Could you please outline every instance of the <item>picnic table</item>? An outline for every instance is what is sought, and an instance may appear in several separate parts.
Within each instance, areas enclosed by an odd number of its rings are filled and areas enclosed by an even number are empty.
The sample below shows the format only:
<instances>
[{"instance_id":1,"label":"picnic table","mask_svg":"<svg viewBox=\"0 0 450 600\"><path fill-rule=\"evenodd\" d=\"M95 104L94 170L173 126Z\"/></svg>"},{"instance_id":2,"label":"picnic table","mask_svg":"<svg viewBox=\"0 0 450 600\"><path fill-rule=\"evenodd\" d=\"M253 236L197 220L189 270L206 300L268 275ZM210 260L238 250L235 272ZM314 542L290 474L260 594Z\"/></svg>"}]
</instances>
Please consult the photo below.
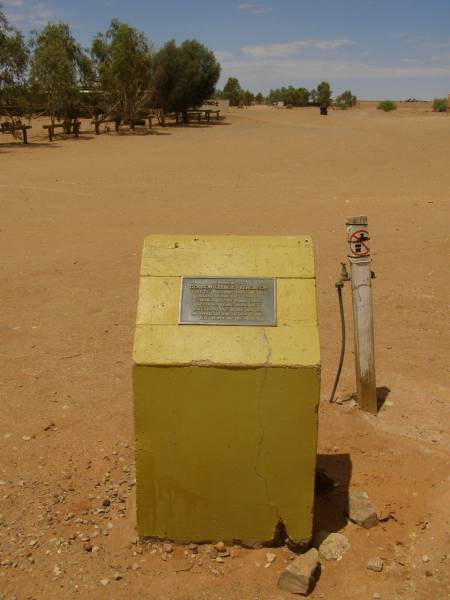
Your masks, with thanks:
<instances>
[{"instance_id":1,"label":"picnic table","mask_svg":"<svg viewBox=\"0 0 450 600\"><path fill-rule=\"evenodd\" d=\"M49 142L53 141L53 136L54 138L56 128L63 128L67 129L68 125L66 122L60 123L46 124L42 127L48 131ZM81 122L76 119L71 127L71 131L67 133L73 133L77 138L79 135L80 128Z\"/></svg>"},{"instance_id":2,"label":"picnic table","mask_svg":"<svg viewBox=\"0 0 450 600\"><path fill-rule=\"evenodd\" d=\"M91 122L95 127L95 131L96 135L100 135L100 125L107 123L114 123L116 132L119 133L122 120L120 116L116 116L115 118L111 118L103 119L94 118ZM133 130L136 125L141 126L145 126L147 118L148 120L148 126L150 130L152 127L152 115L145 116L133 117L131 119L127 120L125 124L129 125Z\"/></svg>"},{"instance_id":3,"label":"picnic table","mask_svg":"<svg viewBox=\"0 0 450 600\"><path fill-rule=\"evenodd\" d=\"M32 128L32 126L19 123L15 124L6 122L0 123L0 133L9 133L14 135L14 131L22 131L22 139L24 144L28 144L27 130Z\"/></svg>"},{"instance_id":4,"label":"picnic table","mask_svg":"<svg viewBox=\"0 0 450 600\"><path fill-rule=\"evenodd\" d=\"M200 122L203 115L207 122L211 122L210 121L211 114L215 113L216 115L216 119L219 120L220 110L218 109L195 109L187 111L188 118L188 120L190 116L197 117L198 122ZM178 123L178 114L177 116L177 125Z\"/></svg>"}]
</instances>

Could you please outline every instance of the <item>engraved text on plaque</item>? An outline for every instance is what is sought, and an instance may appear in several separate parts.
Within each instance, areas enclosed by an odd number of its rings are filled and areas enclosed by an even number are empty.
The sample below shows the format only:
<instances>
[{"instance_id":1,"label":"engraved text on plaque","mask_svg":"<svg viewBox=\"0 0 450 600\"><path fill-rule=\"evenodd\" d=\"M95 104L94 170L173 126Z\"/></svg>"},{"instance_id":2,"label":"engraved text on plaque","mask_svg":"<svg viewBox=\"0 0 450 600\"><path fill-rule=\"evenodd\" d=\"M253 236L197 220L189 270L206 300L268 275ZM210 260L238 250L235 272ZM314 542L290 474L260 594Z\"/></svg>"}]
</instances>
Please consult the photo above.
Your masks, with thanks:
<instances>
[{"instance_id":1,"label":"engraved text on plaque","mask_svg":"<svg viewBox=\"0 0 450 600\"><path fill-rule=\"evenodd\" d=\"M272 278L216 277L182 277L179 324L238 325L253 325L276 326L276 280Z\"/></svg>"}]
</instances>

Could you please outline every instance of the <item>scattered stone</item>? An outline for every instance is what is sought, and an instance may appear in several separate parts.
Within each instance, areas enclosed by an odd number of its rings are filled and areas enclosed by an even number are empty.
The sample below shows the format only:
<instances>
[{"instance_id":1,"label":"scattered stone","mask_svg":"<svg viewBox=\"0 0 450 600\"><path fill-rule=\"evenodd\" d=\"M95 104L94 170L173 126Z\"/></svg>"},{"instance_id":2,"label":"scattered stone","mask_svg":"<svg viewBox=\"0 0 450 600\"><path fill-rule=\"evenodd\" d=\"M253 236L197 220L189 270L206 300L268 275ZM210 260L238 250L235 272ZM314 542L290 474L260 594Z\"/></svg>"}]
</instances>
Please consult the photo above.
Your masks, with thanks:
<instances>
[{"instance_id":1,"label":"scattered stone","mask_svg":"<svg viewBox=\"0 0 450 600\"><path fill-rule=\"evenodd\" d=\"M216 547L212 545L206 545L205 550L205 552L208 557L209 558L214 560L216 559L218 555L218 551Z\"/></svg>"},{"instance_id":2,"label":"scattered stone","mask_svg":"<svg viewBox=\"0 0 450 600\"><path fill-rule=\"evenodd\" d=\"M105 498L102 503L103 506L105 507L109 507L111 505L111 501L107 498Z\"/></svg>"},{"instance_id":3,"label":"scattered stone","mask_svg":"<svg viewBox=\"0 0 450 600\"><path fill-rule=\"evenodd\" d=\"M430 562L430 557L427 555L423 555L422 557L422 561L423 563L427 563Z\"/></svg>"},{"instance_id":4,"label":"scattered stone","mask_svg":"<svg viewBox=\"0 0 450 600\"><path fill-rule=\"evenodd\" d=\"M278 587L280 590L303 595L308 595L314 587L319 575L319 554L317 549L313 548L301 555L291 562L281 574L278 581Z\"/></svg>"},{"instance_id":5,"label":"scattered stone","mask_svg":"<svg viewBox=\"0 0 450 600\"><path fill-rule=\"evenodd\" d=\"M163 547L163 551L167 553L167 554L171 554L173 552L174 548L172 544L170 543L165 543Z\"/></svg>"},{"instance_id":6,"label":"scattered stone","mask_svg":"<svg viewBox=\"0 0 450 600\"><path fill-rule=\"evenodd\" d=\"M380 594L376 593L374 593L372 597L373 599L374 600L381 600L381 598Z\"/></svg>"},{"instance_id":7,"label":"scattered stone","mask_svg":"<svg viewBox=\"0 0 450 600\"><path fill-rule=\"evenodd\" d=\"M61 568L56 564L54 566L53 572L56 577L58 577L62 572Z\"/></svg>"},{"instance_id":8,"label":"scattered stone","mask_svg":"<svg viewBox=\"0 0 450 600\"><path fill-rule=\"evenodd\" d=\"M431 571L427 570L425 572L426 577L432 577L433 575L433 573Z\"/></svg>"},{"instance_id":9,"label":"scattered stone","mask_svg":"<svg viewBox=\"0 0 450 600\"><path fill-rule=\"evenodd\" d=\"M108 585L109 581L109 579L105 578L101 580L100 581L101 585L106 586Z\"/></svg>"},{"instance_id":10,"label":"scattered stone","mask_svg":"<svg viewBox=\"0 0 450 600\"><path fill-rule=\"evenodd\" d=\"M224 552L226 551L226 547L224 543L224 542L221 541L216 544L215 543L215 548L216 548L218 552Z\"/></svg>"},{"instance_id":11,"label":"scattered stone","mask_svg":"<svg viewBox=\"0 0 450 600\"><path fill-rule=\"evenodd\" d=\"M219 563L223 563L225 562L223 558L221 556L217 556L219 557L216 557L215 561Z\"/></svg>"},{"instance_id":12,"label":"scattered stone","mask_svg":"<svg viewBox=\"0 0 450 600\"><path fill-rule=\"evenodd\" d=\"M119 573L115 573L113 577L115 581L118 581L123 579L123 576Z\"/></svg>"},{"instance_id":13,"label":"scattered stone","mask_svg":"<svg viewBox=\"0 0 450 600\"><path fill-rule=\"evenodd\" d=\"M378 557L373 557L371 558L370 558L367 564L367 569L373 571L377 572L381 572L383 569L383 562L382 558Z\"/></svg>"},{"instance_id":14,"label":"scattered stone","mask_svg":"<svg viewBox=\"0 0 450 600\"><path fill-rule=\"evenodd\" d=\"M93 547L92 544L88 543L85 543L83 546L84 550L87 552L91 552L93 551Z\"/></svg>"},{"instance_id":15,"label":"scattered stone","mask_svg":"<svg viewBox=\"0 0 450 600\"><path fill-rule=\"evenodd\" d=\"M22 436L22 440L26 441L30 441L31 439L31 437L29 436L24 435L26 436Z\"/></svg>"},{"instance_id":16,"label":"scattered stone","mask_svg":"<svg viewBox=\"0 0 450 600\"><path fill-rule=\"evenodd\" d=\"M131 570L137 571L139 568L139 564L135 562L136 563L133 563L131 568L133 569Z\"/></svg>"},{"instance_id":17,"label":"scattered stone","mask_svg":"<svg viewBox=\"0 0 450 600\"><path fill-rule=\"evenodd\" d=\"M198 552L198 546L196 544L192 543L188 545L188 550L193 554L197 554Z\"/></svg>"},{"instance_id":18,"label":"scattered stone","mask_svg":"<svg viewBox=\"0 0 450 600\"><path fill-rule=\"evenodd\" d=\"M100 551L100 547L98 546L93 546L92 549L92 553L98 553Z\"/></svg>"},{"instance_id":19,"label":"scattered stone","mask_svg":"<svg viewBox=\"0 0 450 600\"><path fill-rule=\"evenodd\" d=\"M267 563L273 564L276 560L276 556L274 553L268 552L267 554L266 552L266 557Z\"/></svg>"},{"instance_id":20,"label":"scattered stone","mask_svg":"<svg viewBox=\"0 0 450 600\"><path fill-rule=\"evenodd\" d=\"M321 542L319 549L319 554L321 559L328 560L340 560L345 553L350 547L350 543L347 537L342 534L338 533L331 533Z\"/></svg>"},{"instance_id":21,"label":"scattered stone","mask_svg":"<svg viewBox=\"0 0 450 600\"><path fill-rule=\"evenodd\" d=\"M348 515L351 521L367 529L375 526L378 524L378 520L376 512L369 499L367 492L360 490L356 490L349 493L348 506Z\"/></svg>"}]
</instances>

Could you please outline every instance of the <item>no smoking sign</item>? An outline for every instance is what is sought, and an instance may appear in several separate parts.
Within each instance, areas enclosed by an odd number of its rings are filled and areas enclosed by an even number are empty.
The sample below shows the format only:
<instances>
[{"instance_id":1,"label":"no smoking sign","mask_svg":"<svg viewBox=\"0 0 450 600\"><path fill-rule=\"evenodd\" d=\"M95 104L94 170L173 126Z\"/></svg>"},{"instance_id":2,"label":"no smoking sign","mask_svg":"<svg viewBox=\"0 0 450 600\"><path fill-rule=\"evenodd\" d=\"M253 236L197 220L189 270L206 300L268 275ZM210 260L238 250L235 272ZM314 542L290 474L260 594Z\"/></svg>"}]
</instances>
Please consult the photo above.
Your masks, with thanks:
<instances>
[{"instance_id":1,"label":"no smoking sign","mask_svg":"<svg viewBox=\"0 0 450 600\"><path fill-rule=\"evenodd\" d=\"M354 230L351 228L352 230L348 232L348 240L350 252L350 256L355 257L365 257L370 256L370 252L369 241L370 239L368 230L364 229L358 229Z\"/></svg>"}]
</instances>

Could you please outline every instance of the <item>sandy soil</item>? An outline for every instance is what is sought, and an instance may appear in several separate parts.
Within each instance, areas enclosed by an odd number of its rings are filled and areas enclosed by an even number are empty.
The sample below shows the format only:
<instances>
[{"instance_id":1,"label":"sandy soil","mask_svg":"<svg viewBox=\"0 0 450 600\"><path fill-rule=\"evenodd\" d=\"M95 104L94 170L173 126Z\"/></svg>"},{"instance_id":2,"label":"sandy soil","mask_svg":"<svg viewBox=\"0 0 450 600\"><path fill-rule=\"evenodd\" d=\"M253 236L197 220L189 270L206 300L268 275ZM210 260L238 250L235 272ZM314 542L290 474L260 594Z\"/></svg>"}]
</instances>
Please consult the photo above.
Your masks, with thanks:
<instances>
[{"instance_id":1,"label":"sandy soil","mask_svg":"<svg viewBox=\"0 0 450 600\"><path fill-rule=\"evenodd\" d=\"M0 138L1 365L0 468L0 598L45 600L67 598L109 599L134 598L164 599L285 600L290 596L277 590L276 581L290 555L285 548L276 549L276 562L264 569L266 550L230 549L233 556L220 565L207 559L202 548L196 558L186 557L181 546L164 562L160 548L135 543L134 482L131 380L131 353L142 239L150 232L312 234L316 247L323 370L319 462L338 483L333 492L318 497L315 515L316 528L344 532L352 548L338 563L327 562L312 598L350 599L447 599L450 592L448 508L450 504L448 337L449 240L450 118L421 105L404 105L396 113L382 114L370 104L350 111L331 111L326 119L313 109L285 110L258 108L232 112L223 123L202 127L155 129L152 135L92 135L49 143L36 122L27 148L6 135ZM327 401L337 363L339 347L338 309L334 284L346 255L344 219L354 214L368 214L372 238L378 384L387 398L377 418ZM347 488L365 488L384 521L369 531L347 524L340 510ZM338 393L353 392L353 356L349 348ZM366 569L367 560L376 554L385 560L384 571L377 574ZM345 289L346 313L350 315L349 289Z\"/></svg>"}]
</instances>

